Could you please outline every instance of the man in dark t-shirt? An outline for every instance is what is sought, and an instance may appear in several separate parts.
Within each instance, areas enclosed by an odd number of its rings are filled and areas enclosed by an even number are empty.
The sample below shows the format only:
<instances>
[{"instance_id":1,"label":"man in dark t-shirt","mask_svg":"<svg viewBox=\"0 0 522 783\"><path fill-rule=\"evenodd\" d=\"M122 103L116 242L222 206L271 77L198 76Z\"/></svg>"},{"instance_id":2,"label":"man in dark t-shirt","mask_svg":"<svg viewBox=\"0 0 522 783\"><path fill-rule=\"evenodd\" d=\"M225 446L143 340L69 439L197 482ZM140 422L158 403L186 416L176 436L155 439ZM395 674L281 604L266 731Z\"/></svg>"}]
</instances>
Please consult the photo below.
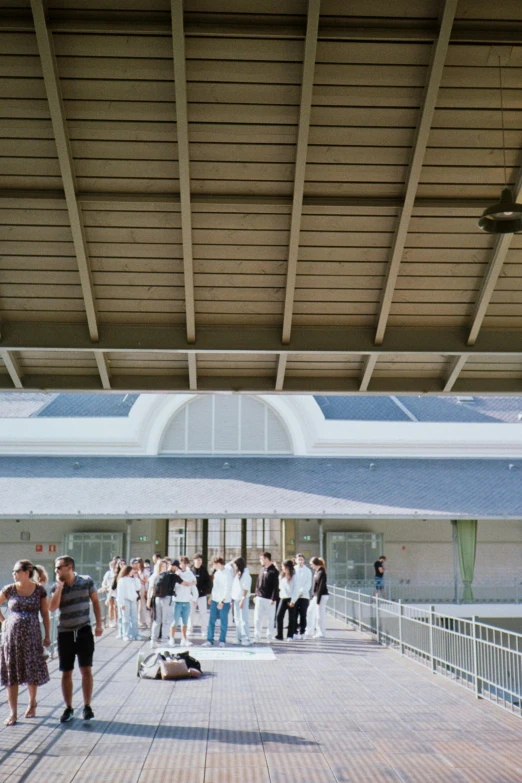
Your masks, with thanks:
<instances>
[{"instance_id":1,"label":"man in dark t-shirt","mask_svg":"<svg viewBox=\"0 0 522 783\"><path fill-rule=\"evenodd\" d=\"M385 564L386 558L383 554L379 559L375 561L374 565L375 573L375 585L374 596L378 596L377 595L379 591L384 599L384 580Z\"/></svg>"}]
</instances>

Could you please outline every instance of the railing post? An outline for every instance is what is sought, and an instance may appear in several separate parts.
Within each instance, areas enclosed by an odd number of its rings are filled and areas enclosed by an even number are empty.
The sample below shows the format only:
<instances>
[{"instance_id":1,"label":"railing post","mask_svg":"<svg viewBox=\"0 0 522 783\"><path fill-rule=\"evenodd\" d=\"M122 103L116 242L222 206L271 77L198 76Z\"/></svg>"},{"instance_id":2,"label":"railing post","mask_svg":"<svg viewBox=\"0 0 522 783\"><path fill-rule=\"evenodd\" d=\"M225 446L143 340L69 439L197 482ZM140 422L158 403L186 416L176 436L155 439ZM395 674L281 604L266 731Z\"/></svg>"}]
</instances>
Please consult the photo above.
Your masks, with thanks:
<instances>
[{"instance_id":1,"label":"railing post","mask_svg":"<svg viewBox=\"0 0 522 783\"><path fill-rule=\"evenodd\" d=\"M344 588L345 608L344 614L345 618L345 622L347 622L348 618L348 612L347 610L348 606L348 602L347 589L346 587Z\"/></svg>"},{"instance_id":2,"label":"railing post","mask_svg":"<svg viewBox=\"0 0 522 783\"><path fill-rule=\"evenodd\" d=\"M362 610L361 595L361 591L359 588L358 595L358 620L359 630L361 633L362 629Z\"/></svg>"},{"instance_id":3,"label":"railing post","mask_svg":"<svg viewBox=\"0 0 522 783\"><path fill-rule=\"evenodd\" d=\"M380 644L380 640L379 617L379 598L378 593L375 597L375 618L377 643Z\"/></svg>"},{"instance_id":4,"label":"railing post","mask_svg":"<svg viewBox=\"0 0 522 783\"><path fill-rule=\"evenodd\" d=\"M476 630L477 632L476 624L477 617L473 614L471 627L472 633L473 655L473 673L475 681L475 692L476 698L481 698L481 682L479 677L478 664L478 650L477 637Z\"/></svg>"},{"instance_id":5,"label":"railing post","mask_svg":"<svg viewBox=\"0 0 522 783\"><path fill-rule=\"evenodd\" d=\"M436 669L434 655L434 640L433 636L434 632L434 613L435 607L431 604L429 615L429 640L430 662L432 673L436 673Z\"/></svg>"},{"instance_id":6,"label":"railing post","mask_svg":"<svg viewBox=\"0 0 522 783\"><path fill-rule=\"evenodd\" d=\"M403 614L403 606L402 599L399 599L398 603L399 605L399 612L398 616L399 620L399 650L401 655L404 655L403 634L403 628L402 624Z\"/></svg>"}]
</instances>

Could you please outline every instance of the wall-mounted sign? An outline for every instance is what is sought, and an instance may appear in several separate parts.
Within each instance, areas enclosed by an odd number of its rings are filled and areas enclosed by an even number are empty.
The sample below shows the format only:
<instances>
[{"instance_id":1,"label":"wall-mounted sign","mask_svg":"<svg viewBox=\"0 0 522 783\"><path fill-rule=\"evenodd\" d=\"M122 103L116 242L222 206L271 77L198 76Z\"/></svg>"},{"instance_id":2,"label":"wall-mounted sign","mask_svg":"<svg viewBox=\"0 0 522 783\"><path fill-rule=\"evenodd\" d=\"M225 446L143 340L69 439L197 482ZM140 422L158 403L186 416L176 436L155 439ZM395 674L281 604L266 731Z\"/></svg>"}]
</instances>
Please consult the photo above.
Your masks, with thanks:
<instances>
[{"instance_id":1,"label":"wall-mounted sign","mask_svg":"<svg viewBox=\"0 0 522 783\"><path fill-rule=\"evenodd\" d=\"M139 541L142 542L146 542L147 540L147 536L139 536Z\"/></svg>"},{"instance_id":2,"label":"wall-mounted sign","mask_svg":"<svg viewBox=\"0 0 522 783\"><path fill-rule=\"evenodd\" d=\"M31 533L28 531L23 531L20 533L20 537L21 541L30 541L31 537Z\"/></svg>"},{"instance_id":3,"label":"wall-mounted sign","mask_svg":"<svg viewBox=\"0 0 522 783\"><path fill-rule=\"evenodd\" d=\"M35 550L38 554L39 551L40 553L43 552L43 546L42 544L38 544L36 545L35 546Z\"/></svg>"},{"instance_id":4,"label":"wall-mounted sign","mask_svg":"<svg viewBox=\"0 0 522 783\"><path fill-rule=\"evenodd\" d=\"M49 544L48 549L49 553L56 553L56 545L54 544Z\"/></svg>"}]
</instances>

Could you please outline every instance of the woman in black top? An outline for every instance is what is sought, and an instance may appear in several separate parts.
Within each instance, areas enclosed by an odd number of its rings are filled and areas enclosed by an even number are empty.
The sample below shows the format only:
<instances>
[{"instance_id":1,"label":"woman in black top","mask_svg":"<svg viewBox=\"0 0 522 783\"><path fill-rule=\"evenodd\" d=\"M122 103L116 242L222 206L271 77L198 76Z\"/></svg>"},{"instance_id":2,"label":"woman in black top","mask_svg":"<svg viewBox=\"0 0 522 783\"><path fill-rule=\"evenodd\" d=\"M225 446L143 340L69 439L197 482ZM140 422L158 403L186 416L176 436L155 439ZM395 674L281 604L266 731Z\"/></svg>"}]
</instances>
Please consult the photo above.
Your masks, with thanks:
<instances>
[{"instance_id":1,"label":"woman in black top","mask_svg":"<svg viewBox=\"0 0 522 783\"><path fill-rule=\"evenodd\" d=\"M325 630L326 610L328 598L327 577L324 560L318 556L311 559L310 564L314 572L311 604L315 610L315 621L313 625L313 639L325 638Z\"/></svg>"}]
</instances>

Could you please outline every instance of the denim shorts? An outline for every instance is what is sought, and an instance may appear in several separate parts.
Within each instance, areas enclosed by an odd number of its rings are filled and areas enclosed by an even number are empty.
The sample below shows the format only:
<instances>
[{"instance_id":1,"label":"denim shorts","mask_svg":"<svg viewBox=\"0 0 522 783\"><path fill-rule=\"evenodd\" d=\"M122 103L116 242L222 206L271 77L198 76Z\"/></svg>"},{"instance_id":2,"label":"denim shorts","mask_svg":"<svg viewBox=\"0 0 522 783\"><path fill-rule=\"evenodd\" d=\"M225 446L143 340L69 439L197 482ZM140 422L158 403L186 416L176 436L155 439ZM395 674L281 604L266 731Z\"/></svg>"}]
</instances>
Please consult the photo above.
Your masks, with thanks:
<instances>
[{"instance_id":1,"label":"denim shorts","mask_svg":"<svg viewBox=\"0 0 522 783\"><path fill-rule=\"evenodd\" d=\"M375 589L380 590L384 589L384 577L375 577Z\"/></svg>"},{"instance_id":2,"label":"denim shorts","mask_svg":"<svg viewBox=\"0 0 522 783\"><path fill-rule=\"evenodd\" d=\"M190 613L190 602L175 602L174 620L173 624L177 626L181 622L182 626L187 626L189 621Z\"/></svg>"}]
</instances>

